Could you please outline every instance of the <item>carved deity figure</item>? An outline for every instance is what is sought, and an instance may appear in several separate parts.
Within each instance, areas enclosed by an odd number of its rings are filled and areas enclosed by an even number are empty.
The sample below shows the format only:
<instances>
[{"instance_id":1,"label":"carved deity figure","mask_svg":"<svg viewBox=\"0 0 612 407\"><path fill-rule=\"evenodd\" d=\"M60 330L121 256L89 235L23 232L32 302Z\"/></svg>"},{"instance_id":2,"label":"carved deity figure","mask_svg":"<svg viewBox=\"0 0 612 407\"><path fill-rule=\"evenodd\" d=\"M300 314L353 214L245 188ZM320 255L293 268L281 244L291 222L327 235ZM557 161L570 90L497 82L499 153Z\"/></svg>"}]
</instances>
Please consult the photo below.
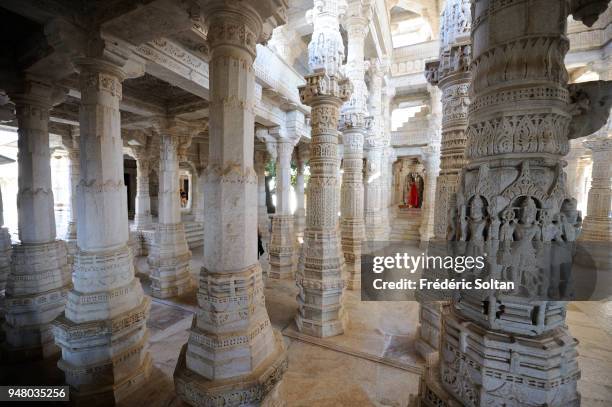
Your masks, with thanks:
<instances>
[{"instance_id":1,"label":"carved deity figure","mask_svg":"<svg viewBox=\"0 0 612 407\"><path fill-rule=\"evenodd\" d=\"M469 237L470 241L484 241L485 233L485 229L487 225L485 214L484 204L483 199L479 196L475 196L472 200L470 207L470 211L468 224L469 230Z\"/></svg>"},{"instance_id":2,"label":"carved deity figure","mask_svg":"<svg viewBox=\"0 0 612 407\"><path fill-rule=\"evenodd\" d=\"M580 210L577 210L577 203L576 199L572 198L563 202L560 212L560 218L561 232L565 241L570 242L576 241L581 231L582 221Z\"/></svg>"},{"instance_id":3,"label":"carved deity figure","mask_svg":"<svg viewBox=\"0 0 612 407\"><path fill-rule=\"evenodd\" d=\"M511 274L514 282L520 284L531 294L541 294L545 288L545 281L547 276L540 272L536 262L538 258L534 241L538 244L541 239L541 230L537 222L537 207L532 197L526 197L519 209L519 219L514 231L514 241L517 242L513 247L512 256L512 267L513 271Z\"/></svg>"}]
</instances>

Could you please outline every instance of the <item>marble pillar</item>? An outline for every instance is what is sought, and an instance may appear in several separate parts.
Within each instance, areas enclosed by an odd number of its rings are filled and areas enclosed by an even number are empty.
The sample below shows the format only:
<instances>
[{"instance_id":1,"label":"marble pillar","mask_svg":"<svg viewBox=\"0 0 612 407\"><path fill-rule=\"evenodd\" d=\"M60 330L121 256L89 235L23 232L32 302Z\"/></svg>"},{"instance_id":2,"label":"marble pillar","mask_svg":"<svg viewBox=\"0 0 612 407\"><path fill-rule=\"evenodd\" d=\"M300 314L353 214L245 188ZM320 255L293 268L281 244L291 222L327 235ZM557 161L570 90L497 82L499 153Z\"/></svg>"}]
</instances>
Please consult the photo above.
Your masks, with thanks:
<instances>
[{"instance_id":1,"label":"marble pillar","mask_svg":"<svg viewBox=\"0 0 612 407\"><path fill-rule=\"evenodd\" d=\"M576 198L579 208L582 201L582 191L584 188L584 173L587 162L586 157L588 151L583 144L583 140L576 139L570 141L570 151L565 157L566 164L565 171L567 178L567 185L568 191L572 196Z\"/></svg>"},{"instance_id":2,"label":"marble pillar","mask_svg":"<svg viewBox=\"0 0 612 407\"><path fill-rule=\"evenodd\" d=\"M196 193L194 193L194 204L195 208L192 208L192 212L194 215L194 220L199 223L202 223L203 227L204 217L204 211L203 207L204 203L204 191L203 193L204 186L204 182L203 178L205 166L199 166L196 168L197 172L197 176L195 177L197 185L196 189Z\"/></svg>"},{"instance_id":3,"label":"marble pillar","mask_svg":"<svg viewBox=\"0 0 612 407\"><path fill-rule=\"evenodd\" d=\"M155 234L147 260L150 268L151 288L151 295L157 298L167 298L181 295L190 290L191 286L189 262L191 258L191 251L189 250L181 217L179 175L179 151L181 144L190 143L189 136L184 125L174 120L169 119L160 121L159 131L161 136L160 150L158 203L158 222L155 227Z\"/></svg>"},{"instance_id":4,"label":"marble pillar","mask_svg":"<svg viewBox=\"0 0 612 407\"><path fill-rule=\"evenodd\" d=\"M21 93L10 95L15 104L18 124L18 192L17 196L19 243L12 248L11 268L7 279L5 295L5 341L2 345L5 360L43 359L56 354L59 350L54 344L51 323L64 309L67 293L71 286L70 271L67 261L66 243L56 239L56 230L51 175L48 122L54 96L54 88L41 80L26 78Z\"/></svg>"},{"instance_id":5,"label":"marble pillar","mask_svg":"<svg viewBox=\"0 0 612 407\"><path fill-rule=\"evenodd\" d=\"M382 87L385 68L380 61L370 61L370 84L368 104L369 115L371 116L369 130L366 136L364 147L366 156L366 164L364 184L365 196L364 212L365 224L365 233L367 241L384 241L386 229L383 223L382 209L383 193L382 163L385 144L383 140L384 122L382 115Z\"/></svg>"},{"instance_id":6,"label":"marble pillar","mask_svg":"<svg viewBox=\"0 0 612 407\"><path fill-rule=\"evenodd\" d=\"M71 387L70 396L75 403L85 405L112 405L134 390L148 377L151 361L147 348L148 331L146 325L151 299L144 295L140 282L135 276L132 252L128 246L127 207L123 168L123 143L121 137L119 104L122 96L122 81L126 75L123 68L129 56L128 51L118 47L115 41L109 42L99 39L96 56L81 58L76 61L80 70L79 85L81 94L80 119L80 179L77 189L78 214L77 223L77 251L74 262L73 275L74 288L69 292L65 312L54 321L55 342L62 348L62 356L57 366L64 372L66 383Z\"/></svg>"},{"instance_id":7,"label":"marble pillar","mask_svg":"<svg viewBox=\"0 0 612 407\"><path fill-rule=\"evenodd\" d=\"M204 207L206 229L203 261L198 292L198 305L187 343L183 346L174 374L175 389L179 398L192 405L216 405L231 406L259 404L281 379L287 367L287 360L282 339L279 333L273 330L266 310L261 268L257 259L257 175L254 169L254 130L255 76L253 65L256 54L256 43L263 39L263 20L275 21L275 17L284 15L283 2L257 0L252 2L210 1L204 9L210 53L210 85L209 159L205 174Z\"/></svg>"},{"instance_id":8,"label":"marble pillar","mask_svg":"<svg viewBox=\"0 0 612 407\"><path fill-rule=\"evenodd\" d=\"M340 75L340 68L344 55L344 48L339 29L340 2L336 0L325 0L317 3L317 7L309 11L314 25L314 32L309 47L309 66L314 73L306 76L306 85L299 88L302 103L311 106L311 116L310 175L302 258L296 277L299 293L297 297L298 313L295 319L298 329L305 334L317 337L335 336L344 332L348 317L343 307L343 297L346 281L343 256L341 250L337 209L339 205L337 192L340 184L338 150L338 123L341 105L350 97L352 87L349 81Z\"/></svg>"},{"instance_id":9,"label":"marble pillar","mask_svg":"<svg viewBox=\"0 0 612 407\"><path fill-rule=\"evenodd\" d=\"M441 93L441 144L438 148L437 169L426 164L426 175L425 198L423 212L426 216L422 223L420 231L422 243L429 241L428 250L431 255L444 255L446 250L446 237L448 225L448 216L458 184L460 174L465 164L464 154L469 103L468 90L471 76L469 71L471 51L470 39L471 23L470 0L450 0L446 5L441 17L440 39L441 43L439 59L425 64L425 74L433 92L436 85ZM416 350L426 361L430 367L438 363L442 311L448 306L446 301L437 302L425 291L417 293L420 325L417 332ZM432 170L438 174L433 186L428 174ZM437 111L432 100L432 112ZM434 201L433 214L430 204ZM432 186L434 195L430 196Z\"/></svg>"},{"instance_id":10,"label":"marble pillar","mask_svg":"<svg viewBox=\"0 0 612 407\"><path fill-rule=\"evenodd\" d=\"M145 146L139 146L137 147L132 147L135 156L137 168L136 185L135 210L134 221L134 229L138 231L152 228L151 203L149 192L149 183L150 165L154 160L152 155Z\"/></svg>"},{"instance_id":11,"label":"marble pillar","mask_svg":"<svg viewBox=\"0 0 612 407\"><path fill-rule=\"evenodd\" d=\"M270 156L264 147L260 150L256 150L254 160L258 183L257 190L258 214L258 229L262 239L266 244L269 243L270 233L268 223L268 217L266 201L266 189L265 185L266 181L265 170L270 157Z\"/></svg>"},{"instance_id":12,"label":"marble pillar","mask_svg":"<svg viewBox=\"0 0 612 407\"><path fill-rule=\"evenodd\" d=\"M555 276L554 270L571 268L571 253L575 238L580 231L580 216L574 199L567 193L562 159L569 149L568 136L576 116L572 116L564 58L569 46L566 34L566 26L571 4L554 0L505 3L502 8L497 0L479 0L472 3L472 76L465 156L467 164L462 173L449 220L450 231L447 238L460 244L449 244L455 255L488 256L477 276L484 279L501 276L502 280L514 283L514 290L461 290L449 311L442 319L439 369L437 374L425 375L421 383L420 402L425 405L462 405L478 406L537 405L580 406L577 384L580 373L577 362L576 341L570 334L565 322L566 302L551 300L551 293L571 290L569 277Z\"/></svg>"},{"instance_id":13,"label":"marble pillar","mask_svg":"<svg viewBox=\"0 0 612 407\"><path fill-rule=\"evenodd\" d=\"M349 100L343 105L341 113L340 124L344 149L341 194L341 241L347 273L347 288L351 290L357 290L361 288L361 243L365 239L364 210L363 162L363 149L366 132L367 100L367 90L365 78L364 46L370 20L372 16L371 3L358 0L349 2L347 14L344 19L343 24L348 33L348 39L347 62L345 68L345 72L352 85L353 89Z\"/></svg>"},{"instance_id":14,"label":"marble pillar","mask_svg":"<svg viewBox=\"0 0 612 407\"><path fill-rule=\"evenodd\" d=\"M63 137L63 144L67 151L70 162L69 167L69 177L70 185L69 189L70 197L70 205L69 218L64 239L66 243L69 255L73 257L76 252L77 242L77 227L76 223L77 219L77 195L76 190L80 177L79 131L78 128L71 128L71 134Z\"/></svg>"},{"instance_id":15,"label":"marble pillar","mask_svg":"<svg viewBox=\"0 0 612 407\"><path fill-rule=\"evenodd\" d=\"M308 153L309 146L306 144L299 144L296 150L296 164L297 168L296 185L295 191L296 195L296 210L294 215L295 221L295 228L296 240L298 240L298 244L302 244L306 221L305 200L306 196L305 185L305 169Z\"/></svg>"},{"instance_id":16,"label":"marble pillar","mask_svg":"<svg viewBox=\"0 0 612 407\"><path fill-rule=\"evenodd\" d=\"M440 154L440 170L438 179L436 183L435 202L434 239L440 241L446 240L450 196L456 192L460 173L465 164L464 154L466 139L465 133L467 126L468 110L470 102L468 92L470 82L471 42L470 35L471 23L470 0L452 0L447 3L441 18L441 26L440 39L441 43L439 59L426 64L425 74L429 83L438 87L442 94L442 130Z\"/></svg>"},{"instance_id":17,"label":"marble pillar","mask_svg":"<svg viewBox=\"0 0 612 407\"><path fill-rule=\"evenodd\" d=\"M276 169L276 211L272 218L272 230L269 247L269 260L270 266L269 277L276 279L290 279L294 277L296 265L295 250L294 217L290 210L289 200L291 188L291 160L294 147L293 141L284 139L279 139L276 143L277 154Z\"/></svg>"},{"instance_id":18,"label":"marble pillar","mask_svg":"<svg viewBox=\"0 0 612 407\"><path fill-rule=\"evenodd\" d=\"M596 266L602 270L609 270L612 263L612 253L610 253L610 244L612 240L612 137L599 137L586 140L583 145L592 152L592 176L591 187L588 193L587 214L583 221L581 234L579 240L583 241L590 256L594 261Z\"/></svg>"},{"instance_id":19,"label":"marble pillar","mask_svg":"<svg viewBox=\"0 0 612 407\"><path fill-rule=\"evenodd\" d=\"M425 177L424 184L421 226L419 230L421 243L426 245L433 236L434 228L434 224L436 217L435 205L436 189L436 183L440 169L440 144L435 143L423 148L424 155Z\"/></svg>"}]
</instances>

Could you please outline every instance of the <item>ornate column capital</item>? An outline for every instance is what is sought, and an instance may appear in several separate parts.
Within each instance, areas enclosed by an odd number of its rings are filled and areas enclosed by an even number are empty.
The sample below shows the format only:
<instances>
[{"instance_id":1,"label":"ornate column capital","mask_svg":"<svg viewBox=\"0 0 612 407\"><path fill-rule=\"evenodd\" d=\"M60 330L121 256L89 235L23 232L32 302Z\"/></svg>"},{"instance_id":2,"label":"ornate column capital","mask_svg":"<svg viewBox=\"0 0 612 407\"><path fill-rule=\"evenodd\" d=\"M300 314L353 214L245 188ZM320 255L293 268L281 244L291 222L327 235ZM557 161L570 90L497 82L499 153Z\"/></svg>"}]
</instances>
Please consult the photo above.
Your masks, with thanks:
<instances>
[{"instance_id":1,"label":"ornate column capital","mask_svg":"<svg viewBox=\"0 0 612 407\"><path fill-rule=\"evenodd\" d=\"M332 75L328 75L325 71L319 70L313 74L305 77L307 84L299 88L301 102L307 105L311 105L315 100L320 101L321 98L329 100L329 102L338 105L347 101L351 94L353 87L348 79Z\"/></svg>"},{"instance_id":2,"label":"ornate column capital","mask_svg":"<svg viewBox=\"0 0 612 407\"><path fill-rule=\"evenodd\" d=\"M287 19L286 14L287 4L286 0L257 0L248 2L235 0L214 0L204 2L202 10L207 28L207 40L211 49L223 46L237 46L248 51L254 59L256 55L256 44L269 41L274 28L285 23Z\"/></svg>"}]
</instances>

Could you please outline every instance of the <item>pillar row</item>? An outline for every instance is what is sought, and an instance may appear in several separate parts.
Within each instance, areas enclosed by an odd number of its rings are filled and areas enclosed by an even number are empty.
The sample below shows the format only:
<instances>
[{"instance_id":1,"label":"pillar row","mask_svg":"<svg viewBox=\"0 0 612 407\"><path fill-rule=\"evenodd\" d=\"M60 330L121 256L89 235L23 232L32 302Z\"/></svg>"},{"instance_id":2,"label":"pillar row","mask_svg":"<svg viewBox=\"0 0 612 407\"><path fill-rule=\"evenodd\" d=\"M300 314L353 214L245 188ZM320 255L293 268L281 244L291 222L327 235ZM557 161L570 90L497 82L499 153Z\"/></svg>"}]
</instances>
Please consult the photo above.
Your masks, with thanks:
<instances>
[{"instance_id":1,"label":"pillar row","mask_svg":"<svg viewBox=\"0 0 612 407\"><path fill-rule=\"evenodd\" d=\"M71 387L70 396L78 404L98 404L113 405L135 389L148 377L151 361L147 348L148 331L146 325L151 299L145 296L139 280L135 278L132 253L127 244L128 240L126 189L123 176L123 159L119 105L122 93L121 83L125 76L121 66L126 60L126 53L115 53L102 42L103 50L113 55L112 61L100 58L82 58L77 61L80 71L79 85L81 93L80 120L80 179L77 189L78 212L77 225L77 252L75 256L73 274L74 288L69 292L65 313L54 322L55 341L62 349L62 356L57 366L64 372L67 382Z\"/></svg>"},{"instance_id":2,"label":"pillar row","mask_svg":"<svg viewBox=\"0 0 612 407\"><path fill-rule=\"evenodd\" d=\"M11 265L6 285L4 333L6 337L2 349L7 360L40 359L50 357L59 351L54 342L50 323L63 311L67 293L71 285L70 270L67 261L66 247L63 241L56 240L56 230L51 175L48 122L55 89L49 84L36 79L26 79L22 93L11 95L11 99L15 102L18 125L18 169L19 173L17 202L19 235L20 243L13 247Z\"/></svg>"}]
</instances>

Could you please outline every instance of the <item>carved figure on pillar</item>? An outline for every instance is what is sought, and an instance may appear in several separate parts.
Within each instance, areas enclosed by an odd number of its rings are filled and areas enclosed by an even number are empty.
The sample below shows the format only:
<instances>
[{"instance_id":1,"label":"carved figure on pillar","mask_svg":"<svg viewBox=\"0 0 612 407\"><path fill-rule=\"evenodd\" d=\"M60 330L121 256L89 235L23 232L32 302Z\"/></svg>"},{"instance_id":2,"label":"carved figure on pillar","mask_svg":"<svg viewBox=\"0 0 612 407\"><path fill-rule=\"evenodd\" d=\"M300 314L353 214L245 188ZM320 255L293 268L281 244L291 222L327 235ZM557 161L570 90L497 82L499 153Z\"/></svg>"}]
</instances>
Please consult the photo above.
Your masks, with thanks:
<instances>
[{"instance_id":1,"label":"carved figure on pillar","mask_svg":"<svg viewBox=\"0 0 612 407\"><path fill-rule=\"evenodd\" d=\"M210 83L209 160L204 175L204 215L207 231L204 237L204 262L199 276L198 305L188 341L182 348L174 375L175 389L182 400L192 405L218 405L231 406L260 404L281 379L287 367L287 360L281 335L273 330L266 310L261 268L257 258L257 175L254 168L254 101L255 76L253 65L256 54L256 44L264 40L266 29L284 23L285 1L262 0L243 2L219 1L204 2L210 59Z\"/></svg>"}]
</instances>

